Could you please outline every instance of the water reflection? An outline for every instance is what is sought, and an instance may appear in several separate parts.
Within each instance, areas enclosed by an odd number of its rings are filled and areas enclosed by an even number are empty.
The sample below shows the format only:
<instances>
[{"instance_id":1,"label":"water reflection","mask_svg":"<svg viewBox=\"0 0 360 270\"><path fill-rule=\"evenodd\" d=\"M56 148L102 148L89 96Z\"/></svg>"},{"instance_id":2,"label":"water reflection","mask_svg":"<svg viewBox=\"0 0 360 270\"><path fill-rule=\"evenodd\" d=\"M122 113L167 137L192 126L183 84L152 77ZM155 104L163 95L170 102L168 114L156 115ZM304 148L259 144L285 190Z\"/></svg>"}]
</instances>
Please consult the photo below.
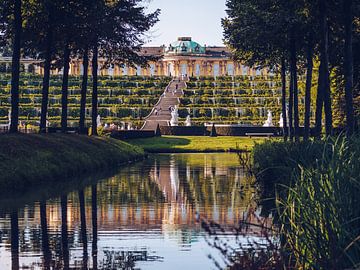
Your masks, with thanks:
<instances>
[{"instance_id":1,"label":"water reflection","mask_svg":"<svg viewBox=\"0 0 360 270\"><path fill-rule=\"evenodd\" d=\"M140 163L123 168L117 175L87 187L83 187L67 194L61 194L37 201L18 207L18 202L13 202L17 209L9 211L11 201L7 200L0 215L0 269L171 269L182 269L187 268L209 269L213 266L207 255L212 252L204 239L197 217L203 217L221 224L227 230L248 214L249 206L254 205L253 198L254 193L250 181L239 167L236 155L230 154L182 154L180 155L159 155ZM249 236L255 235L256 231L249 231Z\"/></svg>"}]
</instances>

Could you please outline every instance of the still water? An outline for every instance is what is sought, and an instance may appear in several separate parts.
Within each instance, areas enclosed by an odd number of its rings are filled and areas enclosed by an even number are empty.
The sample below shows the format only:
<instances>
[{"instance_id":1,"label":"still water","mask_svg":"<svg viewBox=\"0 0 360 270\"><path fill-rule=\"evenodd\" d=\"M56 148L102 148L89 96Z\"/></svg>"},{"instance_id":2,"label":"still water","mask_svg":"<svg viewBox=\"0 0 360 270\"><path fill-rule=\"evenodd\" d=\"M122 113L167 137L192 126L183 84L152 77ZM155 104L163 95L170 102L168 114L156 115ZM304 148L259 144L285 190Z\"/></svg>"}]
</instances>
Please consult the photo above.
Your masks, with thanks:
<instances>
[{"instance_id":1,"label":"still water","mask_svg":"<svg viewBox=\"0 0 360 270\"><path fill-rule=\"evenodd\" d=\"M61 188L51 187L44 191L36 190L23 196L27 198L2 200L0 207L0 269L181 269L216 269L211 256L222 265L222 259L218 251L210 247L208 243L211 239L202 229L200 219L211 220L221 224L224 229L230 244L235 241L231 230L254 206L254 191L251 180L240 167L236 154L165 154L154 156L142 162L123 167L112 177L82 185L74 185L70 187L71 191L61 194ZM255 237L250 230L248 235L242 236L244 241L249 237Z\"/></svg>"}]
</instances>

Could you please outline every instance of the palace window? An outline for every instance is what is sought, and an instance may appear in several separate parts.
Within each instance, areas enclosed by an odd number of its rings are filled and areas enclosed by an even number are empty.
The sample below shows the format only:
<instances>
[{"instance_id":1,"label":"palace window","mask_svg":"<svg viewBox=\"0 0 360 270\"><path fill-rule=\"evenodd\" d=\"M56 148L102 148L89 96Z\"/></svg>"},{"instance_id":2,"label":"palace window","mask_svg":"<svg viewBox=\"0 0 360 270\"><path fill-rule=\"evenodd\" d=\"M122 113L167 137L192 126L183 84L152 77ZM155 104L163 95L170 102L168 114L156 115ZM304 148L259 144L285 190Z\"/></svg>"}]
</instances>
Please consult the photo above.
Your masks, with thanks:
<instances>
[{"instance_id":1,"label":"palace window","mask_svg":"<svg viewBox=\"0 0 360 270\"><path fill-rule=\"evenodd\" d=\"M188 51L187 50L187 48L185 44L183 42L182 48L181 46L181 51L184 52Z\"/></svg>"}]
</instances>

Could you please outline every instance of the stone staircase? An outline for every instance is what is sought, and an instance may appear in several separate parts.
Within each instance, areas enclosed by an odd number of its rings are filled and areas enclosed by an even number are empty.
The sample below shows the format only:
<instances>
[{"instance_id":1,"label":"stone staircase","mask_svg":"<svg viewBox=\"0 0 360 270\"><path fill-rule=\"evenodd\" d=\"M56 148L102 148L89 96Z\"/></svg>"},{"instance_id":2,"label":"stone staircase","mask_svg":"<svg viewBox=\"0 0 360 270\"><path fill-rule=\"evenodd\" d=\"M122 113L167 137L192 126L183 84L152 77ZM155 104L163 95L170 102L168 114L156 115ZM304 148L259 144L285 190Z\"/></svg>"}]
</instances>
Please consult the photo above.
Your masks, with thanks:
<instances>
[{"instance_id":1,"label":"stone staircase","mask_svg":"<svg viewBox=\"0 0 360 270\"><path fill-rule=\"evenodd\" d=\"M158 124L161 126L168 126L171 119L171 108L180 104L179 98L183 96L183 91L186 87L186 81L176 78L171 81L160 98L158 102L154 107L150 114L145 118L145 122L141 130L156 130Z\"/></svg>"}]
</instances>

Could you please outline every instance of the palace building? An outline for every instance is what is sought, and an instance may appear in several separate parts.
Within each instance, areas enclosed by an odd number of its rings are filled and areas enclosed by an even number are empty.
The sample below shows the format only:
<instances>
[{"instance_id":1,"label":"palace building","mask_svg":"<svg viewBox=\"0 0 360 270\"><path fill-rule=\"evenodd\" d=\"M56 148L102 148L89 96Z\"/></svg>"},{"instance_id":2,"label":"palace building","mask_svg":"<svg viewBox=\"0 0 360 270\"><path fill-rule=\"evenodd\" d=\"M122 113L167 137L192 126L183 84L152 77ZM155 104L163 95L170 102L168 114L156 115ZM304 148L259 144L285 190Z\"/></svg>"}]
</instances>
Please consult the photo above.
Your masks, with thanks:
<instances>
[{"instance_id":1,"label":"palace building","mask_svg":"<svg viewBox=\"0 0 360 270\"><path fill-rule=\"evenodd\" d=\"M258 76L264 76L268 75L268 71L263 69L257 69L248 67L243 65L239 62L233 60L230 50L224 46L203 46L196 42L190 37L179 37L177 41L171 43L167 46L151 47L142 47L140 54L151 56L157 56L160 60L148 63L148 67L145 68L140 66L134 67L127 66L113 65L108 68L104 68L105 59L99 59L99 75L118 76L173 76L177 77L183 75L194 76L192 77L209 76L213 77L222 76L237 76L241 75ZM70 75L81 75L83 71L82 61L78 59L72 59L70 66ZM43 69L38 65L31 66L31 59L24 59L23 62L26 71L30 71L39 74L43 74ZM8 66L11 62L11 58L0 58L0 62L6 63ZM62 70L54 70L51 74L61 74ZM40 61L33 61L34 64L38 64Z\"/></svg>"}]
</instances>

